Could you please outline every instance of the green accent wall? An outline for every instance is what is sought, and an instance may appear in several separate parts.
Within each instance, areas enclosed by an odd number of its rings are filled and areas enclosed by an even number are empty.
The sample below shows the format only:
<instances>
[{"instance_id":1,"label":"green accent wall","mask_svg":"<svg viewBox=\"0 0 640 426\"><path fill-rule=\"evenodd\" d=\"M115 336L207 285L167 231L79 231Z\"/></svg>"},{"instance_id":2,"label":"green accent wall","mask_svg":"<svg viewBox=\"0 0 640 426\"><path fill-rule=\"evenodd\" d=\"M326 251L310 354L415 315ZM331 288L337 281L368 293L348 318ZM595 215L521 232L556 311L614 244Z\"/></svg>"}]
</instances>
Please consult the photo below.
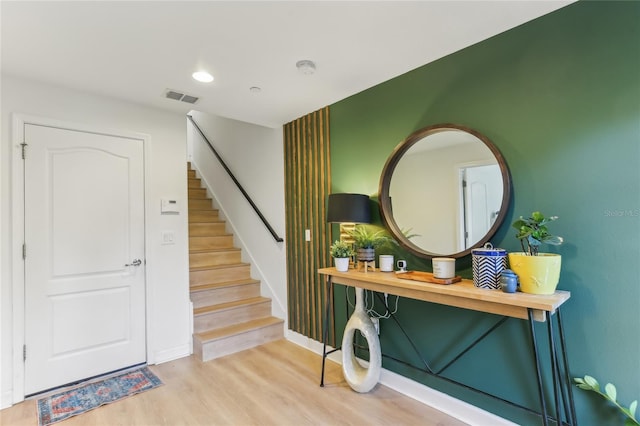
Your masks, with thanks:
<instances>
[{"instance_id":1,"label":"green accent wall","mask_svg":"<svg viewBox=\"0 0 640 426\"><path fill-rule=\"evenodd\" d=\"M520 251L510 223L519 216L538 210L561 218L552 225L553 232L566 238L564 246L547 248L564 256L559 288L573 293L562 311L572 377L590 374L603 383L612 382L618 387L618 399L626 406L640 396L640 2L593 2L581 1L331 105L331 191L364 193L376 197L382 167L395 146L413 131L428 125L449 122L471 127L488 136L502 152L512 172L513 196L506 221L492 240L494 246ZM530 346L524 322L510 320L447 371L447 376L536 409L538 402L533 372L528 371ZM416 301L400 299L398 316L435 368L498 319L493 316ZM394 360L384 359L384 367L521 424L538 424L537 417L438 379L431 378ZM583 425L622 424L622 418L597 395L574 388L579 423ZM421 363L391 319L381 321L382 351L417 366ZM430 263L396 250L396 254L408 260L410 269L430 270ZM343 329L346 318L340 288L336 295L337 330ZM471 277L469 257L458 262L463 276ZM543 328L539 338L546 339Z\"/></svg>"}]
</instances>

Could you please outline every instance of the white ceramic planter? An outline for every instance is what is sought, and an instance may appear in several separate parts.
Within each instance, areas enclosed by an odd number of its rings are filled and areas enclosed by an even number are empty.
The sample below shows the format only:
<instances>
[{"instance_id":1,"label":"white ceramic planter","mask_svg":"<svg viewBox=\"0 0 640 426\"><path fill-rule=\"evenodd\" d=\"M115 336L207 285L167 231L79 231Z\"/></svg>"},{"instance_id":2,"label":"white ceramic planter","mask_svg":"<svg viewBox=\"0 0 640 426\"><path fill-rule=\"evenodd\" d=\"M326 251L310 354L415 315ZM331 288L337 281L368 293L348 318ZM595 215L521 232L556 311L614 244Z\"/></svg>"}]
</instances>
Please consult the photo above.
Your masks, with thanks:
<instances>
[{"instance_id":1,"label":"white ceramic planter","mask_svg":"<svg viewBox=\"0 0 640 426\"><path fill-rule=\"evenodd\" d=\"M336 268L337 271L342 272L347 272L349 268L349 262L350 258L334 258L334 264Z\"/></svg>"}]
</instances>

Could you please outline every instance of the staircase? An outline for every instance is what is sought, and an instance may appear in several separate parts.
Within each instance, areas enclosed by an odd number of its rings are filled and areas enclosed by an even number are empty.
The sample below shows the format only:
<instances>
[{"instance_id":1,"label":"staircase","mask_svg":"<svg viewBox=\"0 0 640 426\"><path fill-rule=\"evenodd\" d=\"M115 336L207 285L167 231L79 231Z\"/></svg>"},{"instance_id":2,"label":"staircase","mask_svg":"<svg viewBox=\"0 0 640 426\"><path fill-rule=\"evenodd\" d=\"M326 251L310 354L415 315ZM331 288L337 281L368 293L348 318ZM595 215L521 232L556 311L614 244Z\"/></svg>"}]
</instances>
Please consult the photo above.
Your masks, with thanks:
<instances>
[{"instance_id":1,"label":"staircase","mask_svg":"<svg viewBox=\"0 0 640 426\"><path fill-rule=\"evenodd\" d=\"M271 300L260 296L260 282L251 278L250 265L241 261L241 250L233 245L233 234L226 233L225 222L220 219L199 179L189 163L188 168L189 247L190 280L190 295L194 308L194 333L193 338L194 352L203 362L254 347L283 337L284 329L284 320L271 316Z\"/></svg>"}]
</instances>

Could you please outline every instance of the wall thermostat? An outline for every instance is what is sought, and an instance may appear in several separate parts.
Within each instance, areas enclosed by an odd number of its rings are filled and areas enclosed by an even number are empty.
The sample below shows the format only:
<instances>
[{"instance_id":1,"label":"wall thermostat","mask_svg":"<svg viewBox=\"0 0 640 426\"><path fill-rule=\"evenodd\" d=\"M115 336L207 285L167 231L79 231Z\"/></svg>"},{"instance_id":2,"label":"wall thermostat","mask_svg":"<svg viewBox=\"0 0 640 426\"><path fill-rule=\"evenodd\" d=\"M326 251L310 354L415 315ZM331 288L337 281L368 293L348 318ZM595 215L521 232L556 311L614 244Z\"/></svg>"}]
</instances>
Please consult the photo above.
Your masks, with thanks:
<instances>
[{"instance_id":1,"label":"wall thermostat","mask_svg":"<svg viewBox=\"0 0 640 426\"><path fill-rule=\"evenodd\" d=\"M161 214L179 214L179 209L177 200L173 199L161 199Z\"/></svg>"}]
</instances>

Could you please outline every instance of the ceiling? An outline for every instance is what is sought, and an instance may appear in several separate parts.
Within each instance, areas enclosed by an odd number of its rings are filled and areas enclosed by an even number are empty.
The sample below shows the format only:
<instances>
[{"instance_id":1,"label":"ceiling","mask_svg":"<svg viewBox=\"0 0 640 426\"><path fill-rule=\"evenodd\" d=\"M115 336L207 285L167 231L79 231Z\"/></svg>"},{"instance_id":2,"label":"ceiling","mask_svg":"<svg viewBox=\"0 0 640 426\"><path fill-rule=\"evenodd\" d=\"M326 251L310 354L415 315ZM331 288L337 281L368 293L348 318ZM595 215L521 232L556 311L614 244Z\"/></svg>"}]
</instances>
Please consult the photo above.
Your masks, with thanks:
<instances>
[{"instance_id":1,"label":"ceiling","mask_svg":"<svg viewBox=\"0 0 640 426\"><path fill-rule=\"evenodd\" d=\"M256 1L107 1L103 2L55 1L2 1L0 5L1 27L1 65L3 73L139 103L153 107L185 113L192 109L265 126L276 127L318 109L571 3L567 1L471 1ZM166 88L200 97L195 105L165 98ZM295 67L296 62L305 59L314 61L317 69L313 75L302 74ZM194 81L190 74L201 69L208 70L216 79L207 84ZM249 90L254 86L262 89L257 94Z\"/></svg>"}]
</instances>

